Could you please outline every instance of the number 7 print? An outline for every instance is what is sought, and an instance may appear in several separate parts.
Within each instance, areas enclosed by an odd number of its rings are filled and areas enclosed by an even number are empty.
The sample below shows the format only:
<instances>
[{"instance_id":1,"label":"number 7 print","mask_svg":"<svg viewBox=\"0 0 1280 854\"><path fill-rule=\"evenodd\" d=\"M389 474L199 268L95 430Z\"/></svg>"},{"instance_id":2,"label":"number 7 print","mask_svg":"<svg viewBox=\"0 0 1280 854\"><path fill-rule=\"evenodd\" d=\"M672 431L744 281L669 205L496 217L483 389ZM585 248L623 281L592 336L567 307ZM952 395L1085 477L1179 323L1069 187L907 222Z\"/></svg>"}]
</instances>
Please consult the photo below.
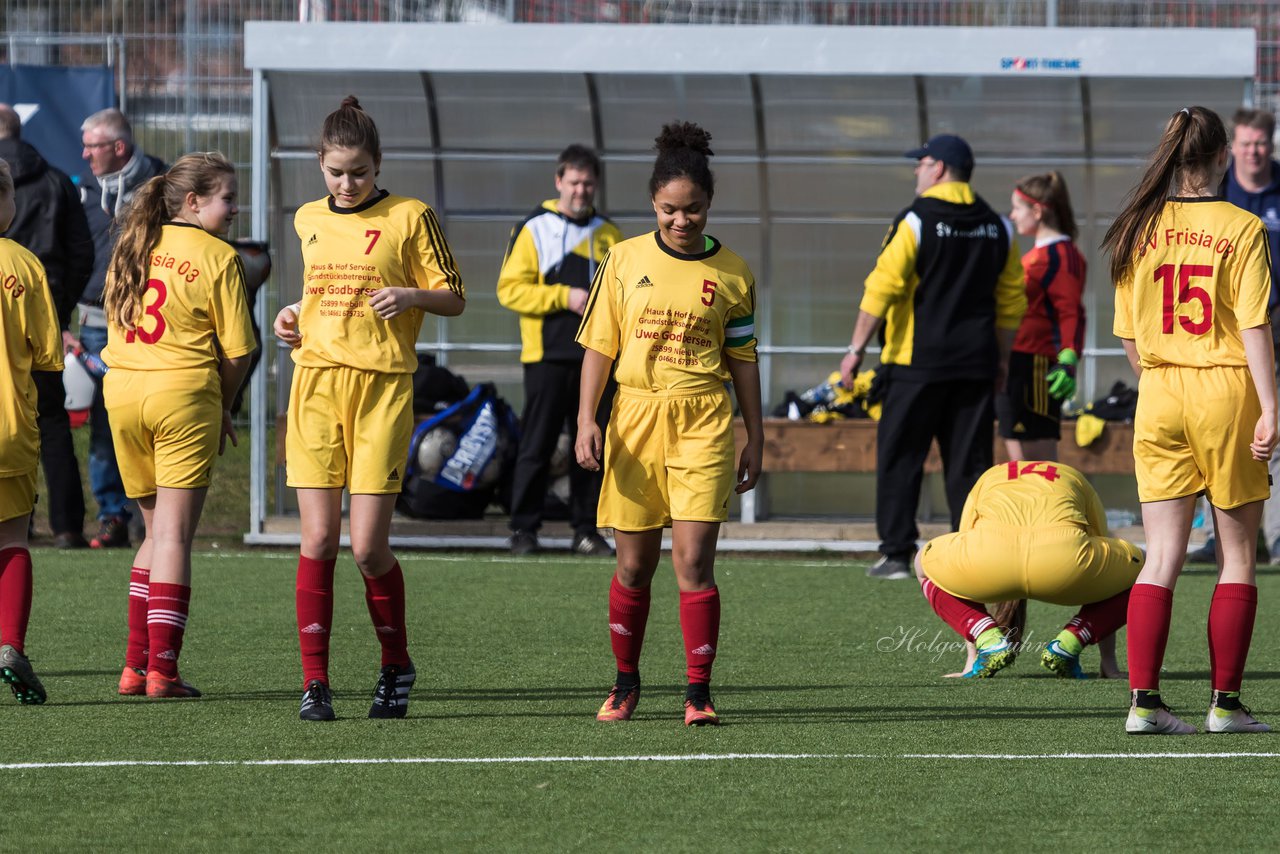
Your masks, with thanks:
<instances>
[{"instance_id":1,"label":"number 7 print","mask_svg":"<svg viewBox=\"0 0 1280 854\"><path fill-rule=\"evenodd\" d=\"M365 232L365 238L372 238L364 253L365 255L369 255L378 241L381 235L381 230L370 229Z\"/></svg>"}]
</instances>

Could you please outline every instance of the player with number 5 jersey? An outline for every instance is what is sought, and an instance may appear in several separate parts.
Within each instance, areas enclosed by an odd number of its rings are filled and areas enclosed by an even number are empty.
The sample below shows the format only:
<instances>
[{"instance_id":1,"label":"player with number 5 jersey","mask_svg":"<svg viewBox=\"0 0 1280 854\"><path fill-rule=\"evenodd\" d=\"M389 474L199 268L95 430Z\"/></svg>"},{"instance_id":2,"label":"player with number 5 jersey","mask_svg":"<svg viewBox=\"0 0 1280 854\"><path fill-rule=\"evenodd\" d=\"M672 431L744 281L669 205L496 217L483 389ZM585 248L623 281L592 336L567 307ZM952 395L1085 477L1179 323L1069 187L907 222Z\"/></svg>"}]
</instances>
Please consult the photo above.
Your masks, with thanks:
<instances>
[{"instance_id":1,"label":"player with number 5 jersey","mask_svg":"<svg viewBox=\"0 0 1280 854\"><path fill-rule=\"evenodd\" d=\"M456 316L466 307L462 280L434 212L424 202L391 194L375 185L382 156L376 124L350 95L325 120L317 153L328 196L301 207L294 218L304 261L302 302L281 309L273 325L276 336L294 348L286 443L287 484L297 490L302 538L296 582L296 612L303 673L302 721L334 721L328 662L333 615L334 573L342 530L342 491L349 488L350 548L365 585L366 603L381 650L381 667L369 713L370 718L404 718L416 672L408 651L404 577L389 544L391 517L404 475L413 423L412 402L417 340L425 315Z\"/></svg>"},{"instance_id":2,"label":"player with number 5 jersey","mask_svg":"<svg viewBox=\"0 0 1280 854\"><path fill-rule=\"evenodd\" d=\"M1190 734L1197 730L1174 716L1160 699L1159 676L1170 625L1173 589L1184 564L1196 497L1206 493L1213 508L1220 570L1208 616L1211 690L1206 726L1208 732L1267 732L1240 703L1239 694L1256 611L1255 546L1264 500L1270 495L1267 462L1277 442L1277 411L1272 340L1267 310L1271 282L1267 232L1259 218L1215 196L1229 163L1228 136L1219 115L1203 107L1188 107L1173 114L1143 176L1104 238L1115 288L1115 332L1140 380L1133 450L1149 558L1130 595L1128 649L1132 706L1125 728L1132 734Z\"/></svg>"},{"instance_id":3,"label":"player with number 5 jersey","mask_svg":"<svg viewBox=\"0 0 1280 854\"><path fill-rule=\"evenodd\" d=\"M617 564L608 599L609 628L617 670L615 682L596 719L607 722L630 720L640 695L639 661L650 606L650 587L661 554L663 527L672 527L672 560L680 593L680 619L686 658L685 725L715 725L720 723L710 695L710 677L719 644L720 598L713 571L720 523L726 520L730 495L752 489L760 474L763 444L759 376L754 329L755 281L745 262L705 232L715 182L708 162L710 133L687 121L663 126L649 188L658 230L614 245L597 272L576 338L585 348L575 457L586 470L604 470L598 523L615 529ZM725 385L731 378L748 436L735 470L732 409ZM594 418L611 369L619 385L605 438Z\"/></svg>"},{"instance_id":4,"label":"player with number 5 jersey","mask_svg":"<svg viewBox=\"0 0 1280 854\"><path fill-rule=\"evenodd\" d=\"M192 543L210 481L214 458L222 452L227 438L237 442L228 409L246 375L255 348L241 263L235 249L222 239L237 212L237 181L233 165L218 153L199 153L182 156L167 173L151 179L136 193L110 260L104 291L109 341L101 356L110 369L104 379L104 396L126 494L139 503L147 533L134 559L129 588L128 641L118 693L153 697L198 697L201 693L179 677L178 666L189 611Z\"/></svg>"},{"instance_id":5,"label":"player with number 5 jersey","mask_svg":"<svg viewBox=\"0 0 1280 854\"><path fill-rule=\"evenodd\" d=\"M1111 635L1124 623L1129 591L1142 565L1142 552L1130 542L1108 536L1105 513L1099 496L1077 470L1054 461L1010 461L985 471L966 499L958 531L932 539L916 557L916 569L925 595L937 614L977 649L963 676L987 678L1012 662L1017 650L982 604L1029 598L1061 605L1084 606L1042 653L1041 666L1063 677L1085 678L1078 660L1082 649Z\"/></svg>"}]
</instances>

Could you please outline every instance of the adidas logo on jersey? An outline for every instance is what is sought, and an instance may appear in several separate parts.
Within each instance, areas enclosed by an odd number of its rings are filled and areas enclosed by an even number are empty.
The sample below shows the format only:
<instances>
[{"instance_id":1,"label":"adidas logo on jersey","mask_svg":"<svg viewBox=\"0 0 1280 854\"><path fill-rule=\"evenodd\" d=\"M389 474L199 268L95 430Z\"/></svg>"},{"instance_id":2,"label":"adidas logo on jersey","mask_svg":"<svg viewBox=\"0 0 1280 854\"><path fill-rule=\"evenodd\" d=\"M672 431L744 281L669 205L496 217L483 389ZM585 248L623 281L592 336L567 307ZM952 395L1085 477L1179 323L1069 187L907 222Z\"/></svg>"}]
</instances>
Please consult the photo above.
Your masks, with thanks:
<instances>
[{"instance_id":1,"label":"adidas logo on jersey","mask_svg":"<svg viewBox=\"0 0 1280 854\"><path fill-rule=\"evenodd\" d=\"M632 632L627 629L622 623L610 623L609 627L611 631L622 636L627 637L632 636Z\"/></svg>"},{"instance_id":2,"label":"adidas logo on jersey","mask_svg":"<svg viewBox=\"0 0 1280 854\"><path fill-rule=\"evenodd\" d=\"M715 648L709 643L701 646L691 651L693 655L698 655L707 656L715 654Z\"/></svg>"},{"instance_id":3,"label":"adidas logo on jersey","mask_svg":"<svg viewBox=\"0 0 1280 854\"><path fill-rule=\"evenodd\" d=\"M323 634L327 633L327 629L318 623L313 623L301 629L301 632L305 634Z\"/></svg>"},{"instance_id":4,"label":"adidas logo on jersey","mask_svg":"<svg viewBox=\"0 0 1280 854\"><path fill-rule=\"evenodd\" d=\"M393 469L393 470L388 477L388 481L399 481L400 477L398 473L398 469Z\"/></svg>"},{"instance_id":5,"label":"adidas logo on jersey","mask_svg":"<svg viewBox=\"0 0 1280 854\"><path fill-rule=\"evenodd\" d=\"M314 244L318 241L318 237L314 232L308 241L306 245L310 246Z\"/></svg>"},{"instance_id":6,"label":"adidas logo on jersey","mask_svg":"<svg viewBox=\"0 0 1280 854\"><path fill-rule=\"evenodd\" d=\"M653 283L647 275L641 278L637 283L635 287L639 288L646 287L653 287Z\"/></svg>"}]
</instances>

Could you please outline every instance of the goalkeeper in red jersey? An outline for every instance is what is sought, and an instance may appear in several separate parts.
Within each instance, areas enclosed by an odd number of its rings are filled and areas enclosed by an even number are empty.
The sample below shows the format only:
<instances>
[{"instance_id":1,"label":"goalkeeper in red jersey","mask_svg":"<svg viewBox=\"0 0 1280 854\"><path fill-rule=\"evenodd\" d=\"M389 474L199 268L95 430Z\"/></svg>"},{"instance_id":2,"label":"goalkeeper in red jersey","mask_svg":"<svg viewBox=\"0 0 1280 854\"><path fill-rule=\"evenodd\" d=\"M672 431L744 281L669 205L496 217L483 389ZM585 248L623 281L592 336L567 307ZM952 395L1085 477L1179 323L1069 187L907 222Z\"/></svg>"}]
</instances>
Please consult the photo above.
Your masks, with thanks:
<instances>
[{"instance_id":1,"label":"goalkeeper in red jersey","mask_svg":"<svg viewBox=\"0 0 1280 854\"><path fill-rule=\"evenodd\" d=\"M1059 172L1023 177L1012 192L1010 219L1020 235L1035 238L1035 247L1022 257L1028 306L1014 339L1005 391L995 397L1000 432L1011 460L1056 460L1060 435L1061 402L1075 396L1075 370L1083 344L1085 314L1081 299L1086 277L1086 261L1074 242L1078 232L1066 184Z\"/></svg>"}]
</instances>

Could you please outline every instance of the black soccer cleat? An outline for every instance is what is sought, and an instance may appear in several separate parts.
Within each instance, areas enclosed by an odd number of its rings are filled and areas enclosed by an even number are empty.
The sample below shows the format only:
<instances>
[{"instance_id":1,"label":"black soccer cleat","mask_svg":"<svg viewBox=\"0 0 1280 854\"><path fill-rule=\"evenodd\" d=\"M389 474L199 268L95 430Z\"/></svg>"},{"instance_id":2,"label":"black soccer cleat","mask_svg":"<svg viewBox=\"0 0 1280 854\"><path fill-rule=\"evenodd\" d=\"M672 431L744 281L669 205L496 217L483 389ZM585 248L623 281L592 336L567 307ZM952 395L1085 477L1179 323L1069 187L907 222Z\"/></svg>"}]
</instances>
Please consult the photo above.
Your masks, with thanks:
<instances>
[{"instance_id":1,"label":"black soccer cleat","mask_svg":"<svg viewBox=\"0 0 1280 854\"><path fill-rule=\"evenodd\" d=\"M382 667L368 718L404 718L407 713L409 694L416 678L416 671L411 661L408 665L387 665Z\"/></svg>"},{"instance_id":2,"label":"black soccer cleat","mask_svg":"<svg viewBox=\"0 0 1280 854\"><path fill-rule=\"evenodd\" d=\"M332 696L329 686L317 679L311 681L303 694L299 716L301 720L310 721L335 721L335 714L332 705Z\"/></svg>"}]
</instances>

